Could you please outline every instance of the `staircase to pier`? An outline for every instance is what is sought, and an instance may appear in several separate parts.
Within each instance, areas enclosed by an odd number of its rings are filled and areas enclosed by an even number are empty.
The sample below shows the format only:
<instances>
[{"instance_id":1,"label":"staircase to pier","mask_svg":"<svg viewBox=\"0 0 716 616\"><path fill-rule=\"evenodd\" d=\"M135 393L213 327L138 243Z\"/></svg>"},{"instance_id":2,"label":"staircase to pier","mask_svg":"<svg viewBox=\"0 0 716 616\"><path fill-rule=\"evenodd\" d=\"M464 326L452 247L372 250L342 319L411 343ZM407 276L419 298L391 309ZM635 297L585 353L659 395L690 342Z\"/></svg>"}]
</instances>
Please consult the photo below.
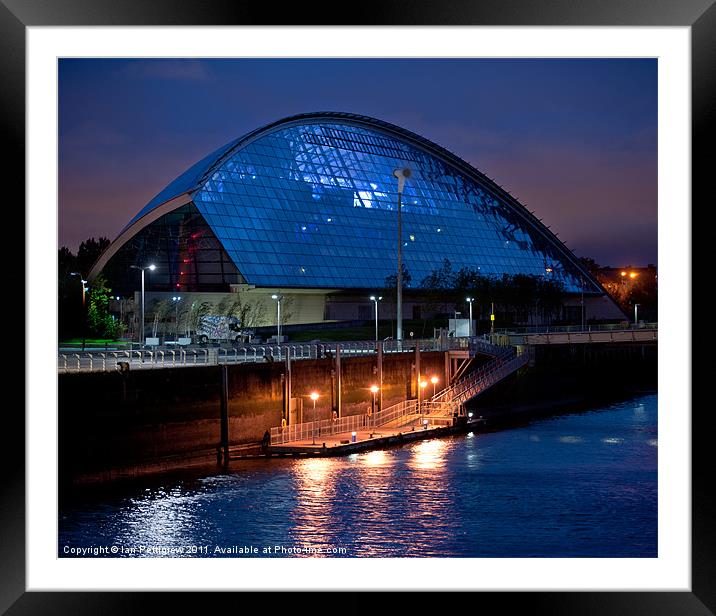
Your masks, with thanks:
<instances>
[{"instance_id":1,"label":"staircase to pier","mask_svg":"<svg viewBox=\"0 0 716 616\"><path fill-rule=\"evenodd\" d=\"M529 363L529 352L518 352L515 347L501 347L477 340L470 343L469 355L486 354L492 358L488 363L469 373L429 399L425 400L409 399L379 411L372 415L355 415L343 417L336 420L324 420L273 428L271 430L271 444L284 444L318 436L342 434L360 430L367 431L383 430L388 431L399 431L405 428L421 425L427 420L430 426L452 425L455 415L460 414L463 404Z\"/></svg>"},{"instance_id":2,"label":"staircase to pier","mask_svg":"<svg viewBox=\"0 0 716 616\"><path fill-rule=\"evenodd\" d=\"M427 403L437 409L448 409L452 411L525 365L529 362L529 354L525 351L518 353L514 347L494 347L492 354L493 359L484 365L468 374L432 397Z\"/></svg>"}]
</instances>

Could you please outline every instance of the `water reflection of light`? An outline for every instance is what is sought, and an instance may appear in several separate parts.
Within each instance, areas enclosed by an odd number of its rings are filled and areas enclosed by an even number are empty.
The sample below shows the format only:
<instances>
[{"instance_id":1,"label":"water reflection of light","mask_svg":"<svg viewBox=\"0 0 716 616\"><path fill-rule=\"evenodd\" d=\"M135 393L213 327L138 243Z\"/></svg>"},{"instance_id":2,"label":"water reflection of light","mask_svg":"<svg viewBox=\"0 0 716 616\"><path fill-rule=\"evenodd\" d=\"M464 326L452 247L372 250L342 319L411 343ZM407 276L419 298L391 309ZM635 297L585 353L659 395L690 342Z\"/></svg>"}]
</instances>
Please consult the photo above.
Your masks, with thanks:
<instances>
[{"instance_id":1,"label":"water reflection of light","mask_svg":"<svg viewBox=\"0 0 716 616\"><path fill-rule=\"evenodd\" d=\"M657 447L658 445L658 439L651 439L647 442L651 446Z\"/></svg>"},{"instance_id":2,"label":"water reflection of light","mask_svg":"<svg viewBox=\"0 0 716 616\"><path fill-rule=\"evenodd\" d=\"M444 465L445 459L445 454L447 447L447 443L442 440L427 440L419 443L413 449L413 455L409 463L410 467L417 469L435 469Z\"/></svg>"},{"instance_id":3,"label":"water reflection of light","mask_svg":"<svg viewBox=\"0 0 716 616\"><path fill-rule=\"evenodd\" d=\"M171 548L188 544L194 544L198 518L202 515L197 506L197 500L202 499L201 495L182 495L181 490L177 488L169 493L160 489L153 493L149 491L143 498L131 500L131 506L126 509L125 527L120 533L121 542L128 546L142 546L146 548ZM156 556L156 554L149 552L138 555ZM172 556L179 554L163 554Z\"/></svg>"},{"instance_id":4,"label":"water reflection of light","mask_svg":"<svg viewBox=\"0 0 716 616\"><path fill-rule=\"evenodd\" d=\"M625 441L624 440L623 438L615 437L609 437L602 439L602 442L606 444L621 444Z\"/></svg>"},{"instance_id":5,"label":"water reflection of light","mask_svg":"<svg viewBox=\"0 0 716 616\"><path fill-rule=\"evenodd\" d=\"M337 538L333 537L333 527L331 523L332 509L342 500L336 496L336 483L343 463L334 458L310 458L296 462L292 468L293 480L292 489L295 505L290 515L294 522L291 538L297 545L313 547L338 544Z\"/></svg>"},{"instance_id":6,"label":"water reflection of light","mask_svg":"<svg viewBox=\"0 0 716 616\"><path fill-rule=\"evenodd\" d=\"M383 466L390 463L391 459L384 450L374 450L364 455L361 460L366 466L375 467L379 466Z\"/></svg>"},{"instance_id":7,"label":"water reflection of light","mask_svg":"<svg viewBox=\"0 0 716 616\"><path fill-rule=\"evenodd\" d=\"M318 458L309 458L298 463L295 469L295 474L299 484L298 489L305 489L311 492L323 492L329 482L329 474L333 460Z\"/></svg>"},{"instance_id":8,"label":"water reflection of light","mask_svg":"<svg viewBox=\"0 0 716 616\"><path fill-rule=\"evenodd\" d=\"M567 435L569 436L563 436L559 438L559 442L572 444L577 443L581 443L585 441L582 437Z\"/></svg>"},{"instance_id":9,"label":"water reflection of light","mask_svg":"<svg viewBox=\"0 0 716 616\"><path fill-rule=\"evenodd\" d=\"M640 405L635 406L634 411L635 414L639 415L643 415L645 412L645 406L642 404L638 404Z\"/></svg>"}]
</instances>

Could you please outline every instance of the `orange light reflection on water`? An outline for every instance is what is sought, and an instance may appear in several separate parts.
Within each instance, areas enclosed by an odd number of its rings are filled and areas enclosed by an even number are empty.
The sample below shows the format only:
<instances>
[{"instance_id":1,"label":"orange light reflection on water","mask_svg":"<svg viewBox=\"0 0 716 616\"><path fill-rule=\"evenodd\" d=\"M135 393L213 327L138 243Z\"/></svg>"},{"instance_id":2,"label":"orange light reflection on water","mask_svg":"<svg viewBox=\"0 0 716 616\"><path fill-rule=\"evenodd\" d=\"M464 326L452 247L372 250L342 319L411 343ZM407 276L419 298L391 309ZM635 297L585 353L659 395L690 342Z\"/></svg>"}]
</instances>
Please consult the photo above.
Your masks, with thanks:
<instances>
[{"instance_id":1,"label":"orange light reflection on water","mask_svg":"<svg viewBox=\"0 0 716 616\"><path fill-rule=\"evenodd\" d=\"M448 449L448 443L444 440L435 439L422 441L413 447L413 454L408 463L410 467L415 470L426 470L445 471L445 455Z\"/></svg>"}]
</instances>

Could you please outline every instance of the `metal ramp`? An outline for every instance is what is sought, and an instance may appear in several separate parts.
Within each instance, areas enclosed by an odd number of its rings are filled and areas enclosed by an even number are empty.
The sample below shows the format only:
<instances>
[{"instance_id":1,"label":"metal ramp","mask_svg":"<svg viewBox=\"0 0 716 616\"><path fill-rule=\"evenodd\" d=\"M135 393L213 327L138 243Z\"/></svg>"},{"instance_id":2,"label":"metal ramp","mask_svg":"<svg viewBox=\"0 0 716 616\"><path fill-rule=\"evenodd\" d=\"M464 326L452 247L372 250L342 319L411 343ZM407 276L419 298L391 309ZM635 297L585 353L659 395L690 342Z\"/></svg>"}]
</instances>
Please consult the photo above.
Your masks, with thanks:
<instances>
[{"instance_id":1,"label":"metal ramp","mask_svg":"<svg viewBox=\"0 0 716 616\"><path fill-rule=\"evenodd\" d=\"M500 347L480 341L474 341L474 345L470 352L488 354L494 358L488 363L458 380L428 400L406 400L370 415L354 415L338 418L271 428L270 433L270 441L272 445L280 445L293 442L349 435L353 432L364 432L372 434L376 429L397 432L404 428L412 428L425 425L435 427L452 426L456 415L461 414L463 404L528 363L530 355L526 352L518 353L511 347Z\"/></svg>"},{"instance_id":2,"label":"metal ramp","mask_svg":"<svg viewBox=\"0 0 716 616\"><path fill-rule=\"evenodd\" d=\"M514 372L528 363L530 355L526 352L519 353L512 347L497 347L489 345L495 351L493 355L494 359L483 366L461 378L437 394L429 400L423 403L425 409L430 415L451 416L458 411L463 404ZM486 352L482 348L480 352Z\"/></svg>"}]
</instances>

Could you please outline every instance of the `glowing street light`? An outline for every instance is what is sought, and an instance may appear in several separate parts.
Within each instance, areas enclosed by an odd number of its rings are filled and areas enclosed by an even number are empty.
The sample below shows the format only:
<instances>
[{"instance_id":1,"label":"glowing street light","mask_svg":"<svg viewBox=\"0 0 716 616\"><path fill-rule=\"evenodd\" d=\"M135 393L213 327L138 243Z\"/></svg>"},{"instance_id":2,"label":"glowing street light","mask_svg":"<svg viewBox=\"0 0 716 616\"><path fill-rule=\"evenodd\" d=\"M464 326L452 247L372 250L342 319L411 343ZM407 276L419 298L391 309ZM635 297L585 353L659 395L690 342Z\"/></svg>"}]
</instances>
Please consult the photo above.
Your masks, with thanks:
<instances>
[{"instance_id":1,"label":"glowing street light","mask_svg":"<svg viewBox=\"0 0 716 616\"><path fill-rule=\"evenodd\" d=\"M277 301L277 343L281 343L281 302L284 298L284 296L279 294L274 294L270 297Z\"/></svg>"},{"instance_id":2,"label":"glowing street light","mask_svg":"<svg viewBox=\"0 0 716 616\"><path fill-rule=\"evenodd\" d=\"M467 297L466 300L469 304L469 336L471 337L473 336L472 325L473 321L472 310L472 305L475 300L475 298L471 297Z\"/></svg>"},{"instance_id":3,"label":"glowing street light","mask_svg":"<svg viewBox=\"0 0 716 616\"><path fill-rule=\"evenodd\" d=\"M128 266L132 269L137 269L141 271L141 317L140 326L138 334L140 343L143 343L145 328L144 330L145 308L145 270L155 271L157 265L151 264L145 267L133 265Z\"/></svg>"},{"instance_id":4,"label":"glowing street light","mask_svg":"<svg viewBox=\"0 0 716 616\"><path fill-rule=\"evenodd\" d=\"M173 304L174 302L175 310L175 342L178 341L178 309L179 301L181 300L181 296L176 296L172 297L172 299Z\"/></svg>"},{"instance_id":5,"label":"glowing street light","mask_svg":"<svg viewBox=\"0 0 716 616\"><path fill-rule=\"evenodd\" d=\"M82 278L81 272L71 272L69 276L77 276L80 278L82 289L82 336L83 334L82 350L84 351L86 343L86 323L87 319L86 302L86 292L90 289L84 285L86 285L88 281Z\"/></svg>"},{"instance_id":6,"label":"glowing street light","mask_svg":"<svg viewBox=\"0 0 716 616\"><path fill-rule=\"evenodd\" d=\"M310 393L309 397L313 402L313 429L312 431L313 435L313 439L312 444L314 445L316 444L315 439L315 434L316 412L316 400L320 397L318 393L314 391Z\"/></svg>"},{"instance_id":7,"label":"glowing street light","mask_svg":"<svg viewBox=\"0 0 716 616\"><path fill-rule=\"evenodd\" d=\"M396 338L400 347L400 343L402 340L402 226L401 222L402 196L405 180L411 177L412 173L410 169L406 168L398 168L393 171L393 176L398 179L397 225L397 244L398 248L397 255L397 284L396 295L397 331Z\"/></svg>"},{"instance_id":8,"label":"glowing street light","mask_svg":"<svg viewBox=\"0 0 716 616\"><path fill-rule=\"evenodd\" d=\"M378 301L382 300L382 296L370 296L370 300L374 302L375 306L375 341L378 342Z\"/></svg>"},{"instance_id":9,"label":"glowing street light","mask_svg":"<svg viewBox=\"0 0 716 616\"><path fill-rule=\"evenodd\" d=\"M380 388L376 385L371 385L370 390L372 394L372 415L375 416L376 406L376 395L378 392Z\"/></svg>"},{"instance_id":10,"label":"glowing street light","mask_svg":"<svg viewBox=\"0 0 716 616\"><path fill-rule=\"evenodd\" d=\"M436 376L432 376L430 380L433 386L433 398L435 397L436 391L436 385L439 381L438 377Z\"/></svg>"}]
</instances>

